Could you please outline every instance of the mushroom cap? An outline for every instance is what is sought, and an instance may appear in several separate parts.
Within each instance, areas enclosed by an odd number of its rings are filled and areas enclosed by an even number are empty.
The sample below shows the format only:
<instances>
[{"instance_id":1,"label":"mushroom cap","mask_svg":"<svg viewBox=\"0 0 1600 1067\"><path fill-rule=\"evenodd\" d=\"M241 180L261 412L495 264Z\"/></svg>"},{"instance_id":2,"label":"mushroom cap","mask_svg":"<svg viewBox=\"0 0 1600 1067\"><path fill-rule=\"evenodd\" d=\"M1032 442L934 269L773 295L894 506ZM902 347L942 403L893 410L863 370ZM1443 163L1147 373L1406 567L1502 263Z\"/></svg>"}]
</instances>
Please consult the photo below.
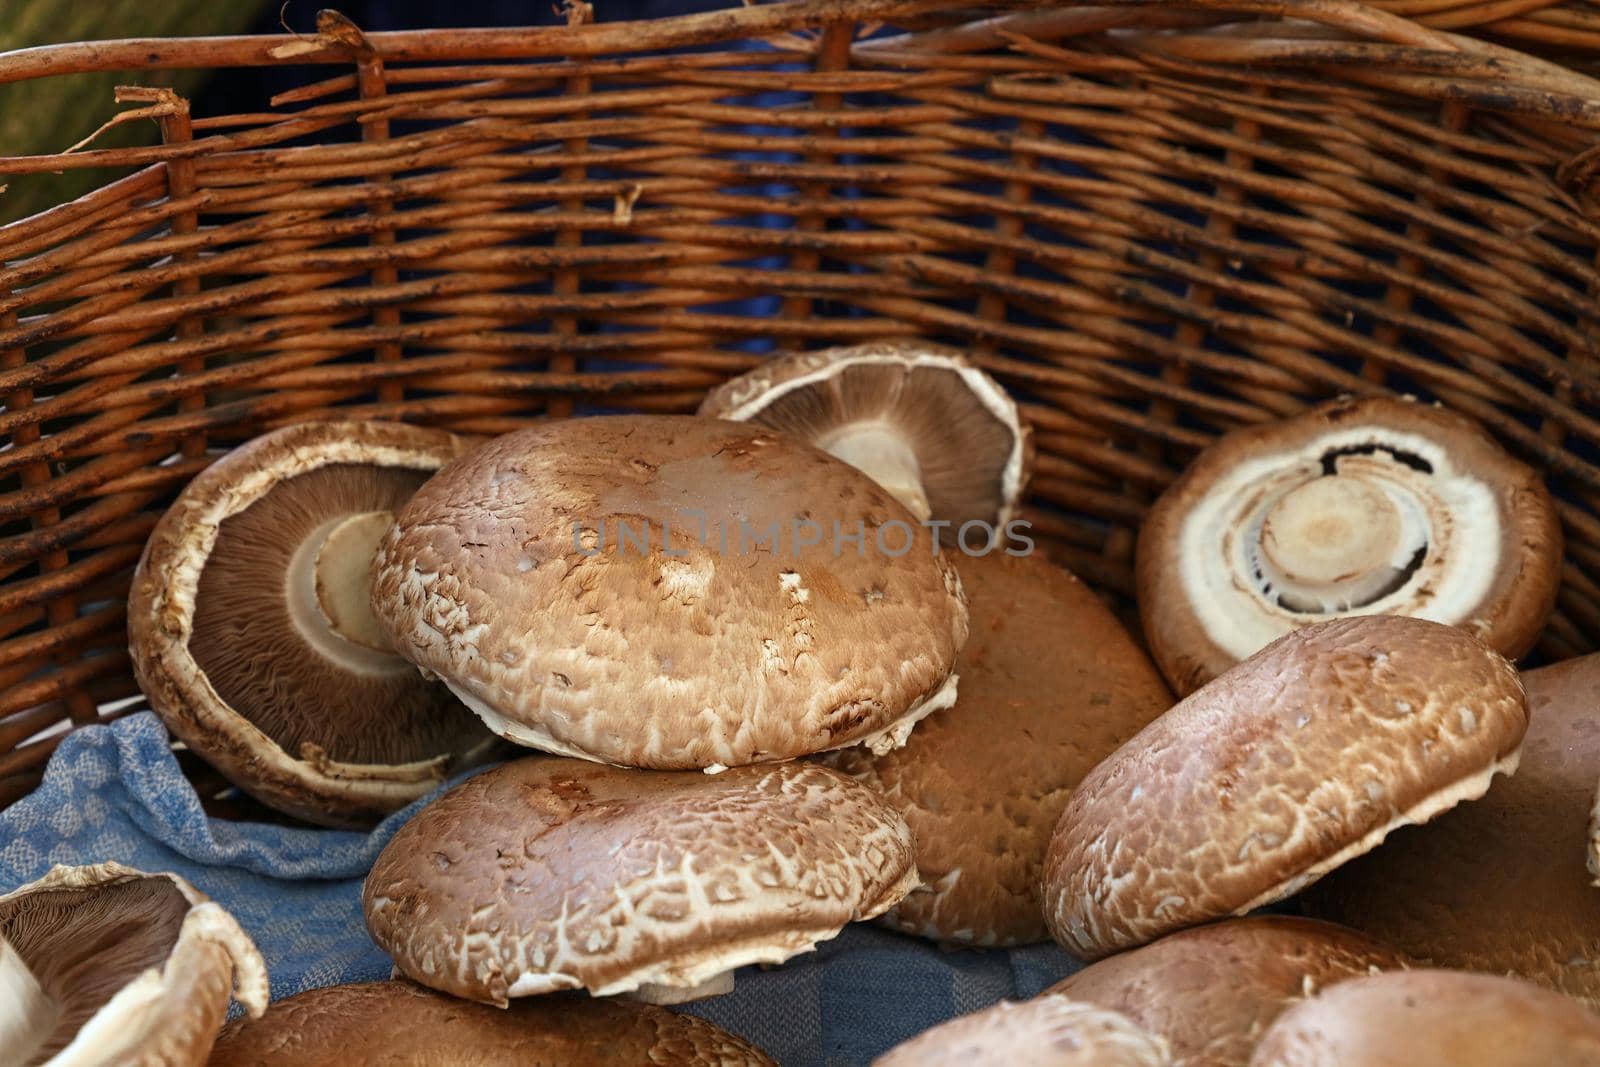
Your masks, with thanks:
<instances>
[{"instance_id":1,"label":"mushroom cap","mask_svg":"<svg viewBox=\"0 0 1600 1067\"><path fill-rule=\"evenodd\" d=\"M757 368L714 389L701 404L699 415L757 423L846 456L852 451L840 434L856 427L886 425L909 448L922 493L932 518L958 526L971 520L1001 527L1016 517L1034 466L1032 430L1005 389L955 349L923 341L886 340L803 353L764 360Z\"/></svg>"},{"instance_id":2,"label":"mushroom cap","mask_svg":"<svg viewBox=\"0 0 1600 1067\"><path fill-rule=\"evenodd\" d=\"M1600 1067L1600 1017L1573 1000L1530 984L1506 977L1441 970L1415 970L1377 975L1344 982L1285 1011L1264 1035L1249 1067L1583 1067Z\"/></svg>"},{"instance_id":3,"label":"mushroom cap","mask_svg":"<svg viewBox=\"0 0 1600 1067\"><path fill-rule=\"evenodd\" d=\"M1362 929L1430 965L1516 975L1600 1007L1600 892L1591 885L1584 866L1585 821L1600 773L1600 723L1593 714L1600 697L1600 654L1521 674L1531 715L1516 776L1497 783L1480 801L1459 807L1424 826L1399 830L1382 847L1334 872L1305 897L1307 905L1320 915Z\"/></svg>"},{"instance_id":4,"label":"mushroom cap","mask_svg":"<svg viewBox=\"0 0 1600 1067\"><path fill-rule=\"evenodd\" d=\"M911 833L898 813L869 788L808 762L738 767L713 776L692 772L639 772L571 759L533 757L474 776L421 811L386 846L365 882L363 898L368 930L406 976L437 990L501 1006L514 997L582 987L599 996L632 991L644 986L691 990L745 963L778 963L836 935L846 923L879 915L918 884Z\"/></svg>"},{"instance_id":5,"label":"mushroom cap","mask_svg":"<svg viewBox=\"0 0 1600 1067\"><path fill-rule=\"evenodd\" d=\"M1389 832L1483 795L1495 772L1513 773L1529 715L1516 670L1465 630L1409 617L1367 616L1318 623L1281 638L1176 705L1093 770L1070 798L1051 841L1046 863L1045 915L1053 936L1069 950L1092 959L1210 919L1239 915L1293 894L1345 862L1377 846Z\"/></svg>"},{"instance_id":6,"label":"mushroom cap","mask_svg":"<svg viewBox=\"0 0 1600 1067\"><path fill-rule=\"evenodd\" d=\"M987 1009L950 1020L900 1044L874 1061L872 1067L1171 1067L1168 1042L1141 1029L1123 1015L1049 993L1026 1002L1001 1002Z\"/></svg>"},{"instance_id":7,"label":"mushroom cap","mask_svg":"<svg viewBox=\"0 0 1600 1067\"><path fill-rule=\"evenodd\" d=\"M463 440L441 431L383 422L301 423L263 435L219 458L191 481L152 531L134 577L129 603L129 647L136 676L150 704L171 732L237 786L274 808L323 825L360 828L433 789L459 763L480 757L496 741L446 689L425 680L398 654L348 642L311 613L349 602L350 588L369 585L370 561L355 575L339 567L340 588L325 588L322 569L296 570L353 517L370 530L372 517L397 508L428 476L465 448ZM295 592L315 580L318 608L295 603Z\"/></svg>"},{"instance_id":8,"label":"mushroom cap","mask_svg":"<svg viewBox=\"0 0 1600 1067\"><path fill-rule=\"evenodd\" d=\"M1153 655L1176 692L1186 695L1286 632L1320 620L1354 614L1408 615L1466 627L1498 652L1514 660L1532 647L1555 604L1563 551L1561 530L1552 498L1536 472L1507 454L1474 423L1458 414L1412 401L1373 397L1332 401L1290 419L1228 433L1201 454L1153 506L1139 533L1136 568L1139 610Z\"/></svg>"},{"instance_id":9,"label":"mushroom cap","mask_svg":"<svg viewBox=\"0 0 1600 1067\"><path fill-rule=\"evenodd\" d=\"M961 691L956 705L924 720L903 748L877 757L858 747L825 756L826 763L878 789L905 817L916 837L918 866L927 885L881 917L884 925L937 940L991 946L1046 940L1041 903L1044 855L1053 829L1072 789L1096 764L1170 707L1172 699L1157 670L1107 607L1074 576L1039 557L993 554L956 561L969 599L970 635L956 662Z\"/></svg>"},{"instance_id":10,"label":"mushroom cap","mask_svg":"<svg viewBox=\"0 0 1600 1067\"><path fill-rule=\"evenodd\" d=\"M361 1049L360 1062L395 1067L526 1067L539 1064L670 1064L676 1067L774 1067L773 1061L745 1041L699 1018L640 1003L565 995L520 1002L505 1010L446 996L404 981L384 981L317 988L274 1003L262 1019L231 1021L217 1040L209 1067L345 1067L352 1062L352 1050Z\"/></svg>"},{"instance_id":11,"label":"mushroom cap","mask_svg":"<svg viewBox=\"0 0 1600 1067\"><path fill-rule=\"evenodd\" d=\"M529 747L613 764L661 769L712 768L788 758L862 742L884 750L902 742L918 718L954 701L953 661L967 634L967 613L957 574L925 529L869 478L818 450L760 428L691 416L606 416L553 422L499 437L448 467L411 498L379 550L372 606L401 653L441 678L499 734ZM839 531L863 536L859 546L834 538Z\"/></svg>"},{"instance_id":12,"label":"mushroom cap","mask_svg":"<svg viewBox=\"0 0 1600 1067\"><path fill-rule=\"evenodd\" d=\"M1176 933L1143 947L1095 963L1061 981L1047 991L1124 1014L1137 1025L1170 1041L1173 1067L1244 1067L1261 1033L1289 1005L1325 987L1378 970L1401 969L1408 963L1401 954L1350 929L1313 920L1279 916L1265 916L1221 922Z\"/></svg>"},{"instance_id":13,"label":"mushroom cap","mask_svg":"<svg viewBox=\"0 0 1600 1067\"><path fill-rule=\"evenodd\" d=\"M175 874L148 874L110 862L84 867L55 866L42 878L0 897L0 1045L7 1063L56 1067L182 1067L203 1064L226 1015L231 994L254 1017L265 1011L268 995L266 968L253 943L226 911Z\"/></svg>"}]
</instances>

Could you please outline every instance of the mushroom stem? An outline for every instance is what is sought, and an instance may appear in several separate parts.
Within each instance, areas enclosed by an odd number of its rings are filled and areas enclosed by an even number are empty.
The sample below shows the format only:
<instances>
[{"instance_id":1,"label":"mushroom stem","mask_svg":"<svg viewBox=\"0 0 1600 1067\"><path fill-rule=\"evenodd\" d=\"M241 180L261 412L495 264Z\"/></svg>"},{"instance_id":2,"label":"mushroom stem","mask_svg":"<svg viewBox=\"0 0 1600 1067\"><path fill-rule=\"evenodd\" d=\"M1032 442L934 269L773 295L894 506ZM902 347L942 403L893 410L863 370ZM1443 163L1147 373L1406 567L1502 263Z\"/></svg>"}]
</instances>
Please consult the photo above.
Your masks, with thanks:
<instances>
[{"instance_id":1,"label":"mushroom stem","mask_svg":"<svg viewBox=\"0 0 1600 1067\"><path fill-rule=\"evenodd\" d=\"M325 656L350 670L383 673L410 669L393 651L380 629L370 606L372 565L378 544L394 519L389 511L372 511L342 517L321 525L297 550L285 575L291 616L307 641Z\"/></svg>"},{"instance_id":2,"label":"mushroom stem","mask_svg":"<svg viewBox=\"0 0 1600 1067\"><path fill-rule=\"evenodd\" d=\"M655 983L642 983L638 988L627 995L633 999L646 1003L661 1006L667 1006L730 993L734 990L734 971L721 971L701 983L691 986L674 986Z\"/></svg>"},{"instance_id":3,"label":"mushroom stem","mask_svg":"<svg viewBox=\"0 0 1600 1067\"><path fill-rule=\"evenodd\" d=\"M886 421L862 421L846 425L819 440L820 447L869 476L910 510L920 522L929 518L931 510L922 482L921 470L913 449L896 427Z\"/></svg>"},{"instance_id":4,"label":"mushroom stem","mask_svg":"<svg viewBox=\"0 0 1600 1067\"><path fill-rule=\"evenodd\" d=\"M1267 512L1260 533L1262 575L1287 608L1300 611L1344 610L1377 600L1403 568L1414 548L1401 549L1403 521L1395 502L1382 489L1359 477L1336 475L1313 479L1285 493Z\"/></svg>"},{"instance_id":5,"label":"mushroom stem","mask_svg":"<svg viewBox=\"0 0 1600 1067\"><path fill-rule=\"evenodd\" d=\"M22 958L4 937L0 935L0 1048L6 1049L11 1062L28 1063L54 1030L59 1016L59 1006L45 992Z\"/></svg>"}]
</instances>

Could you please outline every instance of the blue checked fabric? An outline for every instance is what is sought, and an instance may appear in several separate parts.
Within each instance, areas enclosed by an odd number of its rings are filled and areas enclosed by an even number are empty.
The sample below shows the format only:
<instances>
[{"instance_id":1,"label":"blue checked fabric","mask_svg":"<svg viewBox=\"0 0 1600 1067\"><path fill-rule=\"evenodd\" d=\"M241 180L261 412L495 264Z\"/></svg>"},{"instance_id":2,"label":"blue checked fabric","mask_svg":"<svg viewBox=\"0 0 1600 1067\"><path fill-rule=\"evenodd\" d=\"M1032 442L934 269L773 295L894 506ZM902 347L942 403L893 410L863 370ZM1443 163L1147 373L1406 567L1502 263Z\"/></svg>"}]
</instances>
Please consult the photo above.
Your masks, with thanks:
<instances>
[{"instance_id":1,"label":"blue checked fabric","mask_svg":"<svg viewBox=\"0 0 1600 1067\"><path fill-rule=\"evenodd\" d=\"M390 962L366 935L360 908L360 883L383 845L429 797L392 816L369 834L209 819L170 751L168 734L153 714L146 711L103 726L84 728L62 742L38 790L0 813L0 893L41 877L52 865L114 860L146 871L178 873L230 910L256 942L267 962L274 1000L317 986L389 977ZM1079 966L1053 945L1002 952L953 951L859 924L816 951L772 969L746 968L738 973L734 993L683 1006L756 1043L785 1067L854 1067L936 1023L1006 998L1029 997Z\"/></svg>"}]
</instances>

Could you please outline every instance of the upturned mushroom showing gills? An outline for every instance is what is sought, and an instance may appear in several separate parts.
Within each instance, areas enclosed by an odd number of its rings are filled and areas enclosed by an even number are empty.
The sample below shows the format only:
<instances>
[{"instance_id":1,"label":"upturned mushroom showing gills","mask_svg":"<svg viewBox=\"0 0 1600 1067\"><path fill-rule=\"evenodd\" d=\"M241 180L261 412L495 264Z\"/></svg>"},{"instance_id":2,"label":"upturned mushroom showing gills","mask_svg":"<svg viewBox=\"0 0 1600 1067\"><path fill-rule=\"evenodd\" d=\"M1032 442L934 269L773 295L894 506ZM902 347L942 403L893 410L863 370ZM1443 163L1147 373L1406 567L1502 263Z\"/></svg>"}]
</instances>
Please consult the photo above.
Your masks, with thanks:
<instances>
[{"instance_id":1,"label":"upturned mushroom showing gills","mask_svg":"<svg viewBox=\"0 0 1600 1067\"><path fill-rule=\"evenodd\" d=\"M110 862L88 867L56 867L39 880L0 897L0 1061L18 1067L196 1067L205 1063L232 996L254 1017L265 1011L268 995L266 969L254 945L228 913L176 875L146 874Z\"/></svg>"},{"instance_id":2,"label":"upturned mushroom showing gills","mask_svg":"<svg viewBox=\"0 0 1600 1067\"><path fill-rule=\"evenodd\" d=\"M1261 1039L1249 1067L1600 1067L1600 1017L1579 1003L1537 986L1500 976L1434 969L1380 974L1341 983L1283 1013Z\"/></svg>"},{"instance_id":3,"label":"upturned mushroom showing gills","mask_svg":"<svg viewBox=\"0 0 1600 1067\"><path fill-rule=\"evenodd\" d=\"M1366 616L1319 623L1279 639L1179 703L1091 771L1070 798L1052 837L1046 862L1045 917L1053 936L1068 950L1093 959L1208 920L1244 913L1292 895L1352 858L1373 849L1398 827L1426 822L1457 804L1483 795L1495 773L1514 773L1529 717L1524 691L1511 664L1463 629L1408 617Z\"/></svg>"},{"instance_id":4,"label":"upturned mushroom showing gills","mask_svg":"<svg viewBox=\"0 0 1600 1067\"><path fill-rule=\"evenodd\" d=\"M787 758L860 743L882 752L901 744L919 719L955 701L954 659L967 635L967 610L950 553L936 554L932 534L871 479L817 449L754 426L687 416L607 416L557 421L498 437L440 473L409 500L379 550L372 605L384 632L402 654L448 684L496 733L526 746L617 765L706 770Z\"/></svg>"},{"instance_id":5,"label":"upturned mushroom showing gills","mask_svg":"<svg viewBox=\"0 0 1600 1067\"><path fill-rule=\"evenodd\" d=\"M884 925L940 941L1000 947L1047 939L1039 893L1048 838L1072 790L1093 766L1170 707L1172 700L1157 670L1106 606L1074 576L1036 556L995 555L956 558L969 599L971 634L955 665L962 684L956 705L925 720L902 748L878 757L858 747L829 754L826 763L877 789L904 814L916 837L918 866L927 885L881 917Z\"/></svg>"},{"instance_id":6,"label":"upturned mushroom showing gills","mask_svg":"<svg viewBox=\"0 0 1600 1067\"><path fill-rule=\"evenodd\" d=\"M970 521L1001 529L1016 516L1034 463L1031 430L1005 389L956 350L922 341L883 341L764 360L758 368L713 390L699 408L700 415L756 423L818 446L863 471L886 488L917 517L949 524L947 543Z\"/></svg>"},{"instance_id":7,"label":"upturned mushroom showing gills","mask_svg":"<svg viewBox=\"0 0 1600 1067\"><path fill-rule=\"evenodd\" d=\"M884 912L918 884L911 833L898 813L868 788L825 768L802 762L733 768L721 774L629 771L572 759L529 757L474 776L422 810L385 847L363 886L367 929L406 977L443 992L503 1007L510 998L582 988L598 996L629 992L661 1004L729 991L739 965L780 962L836 935L848 923Z\"/></svg>"},{"instance_id":8,"label":"upturned mushroom showing gills","mask_svg":"<svg viewBox=\"0 0 1600 1067\"><path fill-rule=\"evenodd\" d=\"M1098 962L1056 984L1045 994L1062 996L1121 1013L1139 1027L1170 1042L1173 1067L1245 1067L1261 1034L1285 1008L1330 986L1378 971L1402 970L1409 963L1403 955L1350 929L1306 919L1271 916L1226 921L1176 933L1143 947Z\"/></svg>"},{"instance_id":9,"label":"upturned mushroom showing gills","mask_svg":"<svg viewBox=\"0 0 1600 1067\"><path fill-rule=\"evenodd\" d=\"M1434 966L1516 975L1600 1007L1600 891L1593 886L1585 865L1586 824L1600 771L1600 724L1595 715L1600 698L1600 654L1522 673L1531 716L1516 775L1495 785L1481 800L1460 807L1425 825L1397 831L1382 847L1332 873L1305 896L1305 903L1319 915L1359 928Z\"/></svg>"},{"instance_id":10,"label":"upturned mushroom showing gills","mask_svg":"<svg viewBox=\"0 0 1600 1067\"><path fill-rule=\"evenodd\" d=\"M1471 421L1443 409L1409 401L1377 397L1328 403L1291 419L1229 433L1205 451L1153 506L1139 534L1135 576L1141 617L1153 655L1177 693L1184 696L1285 633L1317 621L1354 614L1410 615L1464 627L1512 660L1531 649L1556 601L1563 540L1552 498L1535 471L1512 458Z\"/></svg>"},{"instance_id":11,"label":"upturned mushroom showing gills","mask_svg":"<svg viewBox=\"0 0 1600 1067\"><path fill-rule=\"evenodd\" d=\"M404 981L386 981L319 988L277 1001L260 1020L234 1020L219 1036L208 1067L347 1067L355 1063L399 1067L582 1067L601 1064L686 1067L775 1067L771 1059L743 1040L701 1019L640 1003L561 995L520 1002L503 1009L445 996Z\"/></svg>"},{"instance_id":12,"label":"upturned mushroom showing gills","mask_svg":"<svg viewBox=\"0 0 1600 1067\"><path fill-rule=\"evenodd\" d=\"M1173 1063L1167 1041L1140 1028L1123 1015L1054 995L1045 995L1026 1002L1002 1002L984 1010L951 1020L899 1045L874 1061L872 1067L1170 1067Z\"/></svg>"},{"instance_id":13,"label":"upturned mushroom showing gills","mask_svg":"<svg viewBox=\"0 0 1600 1067\"><path fill-rule=\"evenodd\" d=\"M428 681L393 651L375 625L369 606L373 549L398 508L431 474L465 449L463 441L444 432L381 422L303 423L263 435L223 456L192 480L156 526L137 568L129 601L129 641L134 670L149 703L171 732L236 785L272 807L319 824L344 827L368 825L438 785L454 764L484 754L496 741L444 687Z\"/></svg>"}]
</instances>

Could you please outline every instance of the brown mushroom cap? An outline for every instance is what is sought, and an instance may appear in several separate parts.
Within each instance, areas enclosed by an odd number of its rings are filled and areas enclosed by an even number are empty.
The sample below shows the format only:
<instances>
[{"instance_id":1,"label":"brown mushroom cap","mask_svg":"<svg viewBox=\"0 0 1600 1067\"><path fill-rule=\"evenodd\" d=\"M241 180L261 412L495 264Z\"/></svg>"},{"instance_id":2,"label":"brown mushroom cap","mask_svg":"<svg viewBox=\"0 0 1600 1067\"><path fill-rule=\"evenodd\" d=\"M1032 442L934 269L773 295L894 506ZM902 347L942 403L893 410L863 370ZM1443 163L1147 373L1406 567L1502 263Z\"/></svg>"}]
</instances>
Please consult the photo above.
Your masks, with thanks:
<instances>
[{"instance_id":1,"label":"brown mushroom cap","mask_svg":"<svg viewBox=\"0 0 1600 1067\"><path fill-rule=\"evenodd\" d=\"M922 341L880 341L765 360L754 370L713 390L699 408L699 415L757 423L820 447L872 476L918 517L950 523L952 534L966 521L1001 527L1016 516L1033 467L1032 431L1003 387L954 349Z\"/></svg>"},{"instance_id":2,"label":"brown mushroom cap","mask_svg":"<svg viewBox=\"0 0 1600 1067\"><path fill-rule=\"evenodd\" d=\"M265 965L252 942L228 913L175 874L147 874L113 863L82 867L57 866L40 879L0 897L0 1060L21 1067L126 1067L132 1065L187 1067L204 1063L233 995L253 1016L265 1010L268 995Z\"/></svg>"},{"instance_id":3,"label":"brown mushroom cap","mask_svg":"<svg viewBox=\"0 0 1600 1067\"><path fill-rule=\"evenodd\" d=\"M1307 896L1307 904L1319 914L1363 930L1432 965L1522 976L1600 1007L1600 892L1591 885L1584 866L1585 821L1600 773L1600 654L1521 674L1531 714L1516 776L1499 782L1479 801L1459 807L1424 826L1400 830L1380 848L1328 876Z\"/></svg>"},{"instance_id":4,"label":"brown mushroom cap","mask_svg":"<svg viewBox=\"0 0 1600 1067\"><path fill-rule=\"evenodd\" d=\"M1266 1033L1249 1063L1252 1067L1600 1067L1600 1016L1568 998L1515 979L1454 971L1416 970L1355 979L1338 985L1284 1012Z\"/></svg>"},{"instance_id":5,"label":"brown mushroom cap","mask_svg":"<svg viewBox=\"0 0 1600 1067\"><path fill-rule=\"evenodd\" d=\"M872 1067L1170 1067L1172 1062L1166 1040L1146 1032L1122 1015L1055 995L1044 995L1027 1002L1001 1002L985 1010L952 1019L897 1046L874 1061Z\"/></svg>"},{"instance_id":6,"label":"brown mushroom cap","mask_svg":"<svg viewBox=\"0 0 1600 1067\"><path fill-rule=\"evenodd\" d=\"M1144 947L1099 961L1056 984L1046 991L1122 1013L1139 1026L1170 1041L1174 1067L1244 1067L1264 1029L1289 1005L1330 985L1379 970L1403 968L1408 963L1401 954L1354 931L1331 924L1298 918L1271 916L1226 921L1176 933Z\"/></svg>"},{"instance_id":7,"label":"brown mushroom cap","mask_svg":"<svg viewBox=\"0 0 1600 1067\"><path fill-rule=\"evenodd\" d=\"M676 1067L774 1067L772 1060L748 1043L703 1020L645 1004L568 995L539 998L502 1009L441 995L402 980L317 988L274 1003L263 1018L230 1022L217 1040L209 1067L345 1067L354 1062L396 1067L580 1067L591 1064L670 1064Z\"/></svg>"},{"instance_id":8,"label":"brown mushroom cap","mask_svg":"<svg viewBox=\"0 0 1600 1067\"><path fill-rule=\"evenodd\" d=\"M1228 434L1205 451L1153 506L1139 534L1136 573L1141 618L1155 659L1177 692L1187 694L1285 633L1317 621L1353 614L1409 615L1466 627L1500 653L1514 659L1531 648L1555 604L1563 548L1553 500L1535 471L1510 457L1472 421L1440 408L1398 399L1372 397L1328 403L1293 418Z\"/></svg>"},{"instance_id":9,"label":"brown mushroom cap","mask_svg":"<svg viewBox=\"0 0 1600 1067\"><path fill-rule=\"evenodd\" d=\"M1172 704L1159 673L1107 607L1075 577L1041 558L993 554L956 560L969 600L971 634L955 664L962 686L956 705L924 720L903 748L877 758L859 747L828 755L828 764L880 790L905 816L917 839L917 864L927 885L881 917L885 925L933 939L989 946L1022 944L1047 938L1040 898L1044 856L1051 833L1071 791L1089 770Z\"/></svg>"},{"instance_id":10,"label":"brown mushroom cap","mask_svg":"<svg viewBox=\"0 0 1600 1067\"><path fill-rule=\"evenodd\" d=\"M136 571L129 603L129 640L135 673L151 705L172 733L241 788L272 807L324 825L354 827L369 824L435 787L458 761L479 755L495 742L445 688L427 681L380 639L367 606L374 546L396 510L430 474L464 449L462 440L440 431L381 422L306 423L267 433L223 456L192 480L156 526Z\"/></svg>"},{"instance_id":11,"label":"brown mushroom cap","mask_svg":"<svg viewBox=\"0 0 1600 1067\"><path fill-rule=\"evenodd\" d=\"M869 788L825 768L803 762L741 767L718 774L628 771L572 759L530 757L475 776L425 808L386 845L365 883L363 897L368 930L406 976L443 992L503 1006L509 998L582 987L599 996L641 990L644 997L686 999L742 964L780 962L834 936L849 922L876 916L918 885L912 837L900 815Z\"/></svg>"},{"instance_id":12,"label":"brown mushroom cap","mask_svg":"<svg viewBox=\"0 0 1600 1067\"><path fill-rule=\"evenodd\" d=\"M397 649L442 679L497 732L526 746L615 764L663 769L712 768L788 758L860 742L885 750L901 743L919 718L954 701L952 667L967 630L966 608L955 569L905 510L867 477L820 451L757 427L685 416L610 416L553 422L498 438L444 470L411 498L379 552L373 607Z\"/></svg>"},{"instance_id":13,"label":"brown mushroom cap","mask_svg":"<svg viewBox=\"0 0 1600 1067\"><path fill-rule=\"evenodd\" d=\"M1293 894L1345 862L1375 847L1399 826L1423 822L1486 791L1495 772L1513 773L1529 715L1516 670L1465 630L1409 617L1367 616L1315 624L1280 639L1185 699L1094 769L1072 795L1052 838L1046 863L1045 916L1053 936L1068 949L1091 959L1209 919L1241 914Z\"/></svg>"}]
</instances>

